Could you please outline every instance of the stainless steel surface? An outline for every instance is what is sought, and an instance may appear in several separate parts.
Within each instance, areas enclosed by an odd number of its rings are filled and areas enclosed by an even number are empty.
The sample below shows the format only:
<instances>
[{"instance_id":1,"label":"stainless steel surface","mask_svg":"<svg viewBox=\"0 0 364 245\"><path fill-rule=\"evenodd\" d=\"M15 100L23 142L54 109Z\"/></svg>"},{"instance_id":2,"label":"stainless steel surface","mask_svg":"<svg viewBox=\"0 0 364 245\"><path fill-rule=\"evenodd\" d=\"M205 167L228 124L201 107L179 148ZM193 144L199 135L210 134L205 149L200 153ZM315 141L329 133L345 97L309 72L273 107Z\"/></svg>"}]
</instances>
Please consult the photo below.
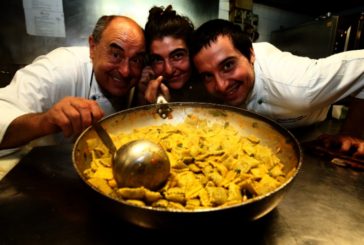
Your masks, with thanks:
<instances>
[{"instance_id":1,"label":"stainless steel surface","mask_svg":"<svg viewBox=\"0 0 364 245\"><path fill-rule=\"evenodd\" d=\"M215 244L218 242L236 244L238 239L239 244L287 244L291 245L312 244L362 244L364 236L364 172L336 166L316 157L305 153L302 168L285 198L271 213L256 221L245 224L236 219L225 223L211 222L212 228L200 227L196 229L189 225L179 230L154 230L144 229L128 224L105 208L99 205L102 198L81 181L73 167L71 157L72 145L41 147L33 149L0 183L0 244L9 244L135 244L139 242L161 243L161 239L169 243L187 243ZM322 126L297 130L295 134L301 140L311 140L321 133L337 129L337 122L327 121Z\"/></svg>"},{"instance_id":2,"label":"stainless steel surface","mask_svg":"<svg viewBox=\"0 0 364 245\"><path fill-rule=\"evenodd\" d=\"M159 94L156 101L157 112L160 116L161 118L165 119L169 116L172 111L171 107L168 106L168 102L165 97L161 94Z\"/></svg>"},{"instance_id":3,"label":"stainless steel surface","mask_svg":"<svg viewBox=\"0 0 364 245\"><path fill-rule=\"evenodd\" d=\"M154 190L160 188L163 183L165 183L169 176L170 172L170 162L164 149L160 145L148 140L135 140L123 145L116 153L113 169L113 173L116 181L119 187L139 187L143 186L149 189Z\"/></svg>"},{"instance_id":4,"label":"stainless steel surface","mask_svg":"<svg viewBox=\"0 0 364 245\"><path fill-rule=\"evenodd\" d=\"M74 167L83 181L99 194L105 197L105 202L115 214L132 223L144 227L152 228L173 227L179 228L188 224L196 224L207 225L213 220L223 222L232 219L237 219L243 222L259 219L275 208L280 202L290 187L301 166L302 160L302 154L300 146L293 135L273 121L254 113L239 108L215 104L186 102L182 103L167 103L172 108L172 112L168 119L163 119L158 115L154 104L129 109L110 115L102 120L102 124L107 131L113 134L129 133L138 128L148 126L156 126L167 123L174 125L181 123L188 117L195 116L206 120L210 123L216 123L220 125L227 123L235 127L241 136L253 135L259 138L262 144L273 149L280 149L276 154L280 159L284 166L283 170L287 175L285 182L270 192L253 198L243 203L224 207L219 207L200 210L180 210L176 211L153 207L142 207L131 204L113 195L105 193L89 183L84 171L90 167L91 156L87 144L87 140L95 138L95 133L92 127L85 130L78 138L74 145L73 154Z\"/></svg>"},{"instance_id":5,"label":"stainless steel surface","mask_svg":"<svg viewBox=\"0 0 364 245\"><path fill-rule=\"evenodd\" d=\"M364 31L362 25L360 25L360 20L362 17L361 11L359 11L350 14L342 15L327 16L310 21L290 28L273 31L271 34L271 43L284 51L288 51L296 55L303 56L307 56L311 58L323 58L333 54L349 50L360 49L364 48L364 38L359 35Z\"/></svg>"}]
</instances>

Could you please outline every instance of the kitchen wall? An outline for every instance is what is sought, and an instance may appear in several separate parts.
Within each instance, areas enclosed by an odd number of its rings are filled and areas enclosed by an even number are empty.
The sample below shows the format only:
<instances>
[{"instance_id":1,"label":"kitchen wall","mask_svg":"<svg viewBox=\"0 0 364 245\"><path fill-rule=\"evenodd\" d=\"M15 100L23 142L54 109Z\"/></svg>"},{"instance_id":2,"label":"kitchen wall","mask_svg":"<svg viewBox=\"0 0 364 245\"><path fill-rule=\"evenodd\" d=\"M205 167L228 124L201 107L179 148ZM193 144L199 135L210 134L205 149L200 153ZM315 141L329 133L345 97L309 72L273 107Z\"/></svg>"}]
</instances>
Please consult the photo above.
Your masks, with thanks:
<instances>
[{"instance_id":1,"label":"kitchen wall","mask_svg":"<svg viewBox=\"0 0 364 245\"><path fill-rule=\"evenodd\" d=\"M0 18L0 87L7 85L12 78L16 70L27 64L31 63L37 56L44 54L58 47L63 46L88 45L87 39L93 28L97 20L101 15L120 14L129 16L133 18L143 27L147 19L149 9L154 6L166 6L171 3L173 8L181 14L189 16L196 26L212 18L217 18L218 12L219 0L122 0L28 0L24 0L25 3L29 5L33 2L39 5L41 4L46 5L50 3L59 1L63 10L65 37L54 37L38 35L31 35L27 33L25 15L23 0L2 0L0 4L1 13ZM30 11L34 10L35 5L31 5L32 9L26 9ZM33 19L34 23L40 19Z\"/></svg>"},{"instance_id":2,"label":"kitchen wall","mask_svg":"<svg viewBox=\"0 0 364 245\"><path fill-rule=\"evenodd\" d=\"M35 36L27 34L25 26L25 21L23 4L23 0L13 0L11 1L1 1L0 6L2 13L0 16L0 65L9 64L28 64L38 55L46 53L55 48L60 46L81 45L87 45L87 38L91 31L98 17L104 14L124 14L130 16L136 20L140 25L144 26L147 18L148 11L153 5L162 6L172 4L177 11L190 17L196 26L211 18L218 18L229 19L229 0L214 0L210 1L198 0L136 0L132 1L122 0L89 0L85 1L81 0L63 0L64 17L66 37L53 37ZM293 13L264 5L260 4L253 4L253 13L259 15L259 22L258 27L259 37L258 42L265 41L270 41L270 33L282 27L287 27L302 23L310 19L310 17Z\"/></svg>"},{"instance_id":3,"label":"kitchen wall","mask_svg":"<svg viewBox=\"0 0 364 245\"><path fill-rule=\"evenodd\" d=\"M166 6L171 3L176 11L184 15L188 15L197 26L206 20L218 17L218 10L219 0L211 0L207 1L201 0L101 0L62 0L63 5L65 28L65 37L50 37L29 35L26 30L23 2L22 0L0 1L1 16L0 14L0 64L28 64L38 55L46 53L55 48L60 46L83 45L87 45L87 39L99 17L105 14L120 14L129 16L133 18L143 27L147 19L149 9L153 6ZM24 0L29 3L33 0ZM38 3L43 1L33 1Z\"/></svg>"},{"instance_id":4,"label":"kitchen wall","mask_svg":"<svg viewBox=\"0 0 364 245\"><path fill-rule=\"evenodd\" d=\"M145 0L105 0L101 1L97 0L63 0L62 5L64 13L65 37L50 37L29 35L26 29L23 2L23 0L10 0L8 1L0 1L0 6L2 13L0 16L0 87L8 83L16 70L24 65L31 63L33 59L42 54L46 53L55 48L62 46L87 45L87 39L99 17L104 14L122 14L130 16L136 20L143 27L146 21L149 9L153 6L166 6L170 3L180 13L189 16L192 20L196 27L209 19L216 18L229 19L229 0ZM306 16L297 14L260 4L253 4L253 13L259 15L259 22L258 27L259 37L257 42L270 41L270 36L271 32L280 28L292 26L304 22L311 18ZM24 0L28 2L33 0Z\"/></svg>"}]
</instances>

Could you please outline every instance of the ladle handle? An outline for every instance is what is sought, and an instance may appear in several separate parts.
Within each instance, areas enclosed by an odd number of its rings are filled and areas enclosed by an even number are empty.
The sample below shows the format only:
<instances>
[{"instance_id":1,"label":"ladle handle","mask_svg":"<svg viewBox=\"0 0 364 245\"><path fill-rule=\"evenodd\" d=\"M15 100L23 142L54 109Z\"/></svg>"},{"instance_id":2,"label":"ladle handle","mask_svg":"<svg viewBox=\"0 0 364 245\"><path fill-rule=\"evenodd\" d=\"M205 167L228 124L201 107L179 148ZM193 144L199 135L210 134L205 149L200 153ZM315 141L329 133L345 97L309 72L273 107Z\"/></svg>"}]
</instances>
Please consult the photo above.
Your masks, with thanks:
<instances>
[{"instance_id":1,"label":"ladle handle","mask_svg":"<svg viewBox=\"0 0 364 245\"><path fill-rule=\"evenodd\" d=\"M109 150L112 155L116 152L116 148L110 136L106 131L101 125L100 122L97 122L93 124L93 126L96 132L104 144Z\"/></svg>"}]
</instances>

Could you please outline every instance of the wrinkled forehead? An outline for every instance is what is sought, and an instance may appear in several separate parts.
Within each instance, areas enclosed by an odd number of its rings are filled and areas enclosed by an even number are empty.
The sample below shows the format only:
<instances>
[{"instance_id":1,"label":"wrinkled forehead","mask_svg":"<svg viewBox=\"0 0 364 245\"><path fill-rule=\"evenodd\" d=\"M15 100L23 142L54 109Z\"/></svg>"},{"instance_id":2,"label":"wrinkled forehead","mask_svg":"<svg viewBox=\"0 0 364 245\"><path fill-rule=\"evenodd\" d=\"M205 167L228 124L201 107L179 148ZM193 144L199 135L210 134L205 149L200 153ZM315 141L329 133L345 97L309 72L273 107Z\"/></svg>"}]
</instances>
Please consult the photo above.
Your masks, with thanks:
<instances>
[{"instance_id":1,"label":"wrinkled forehead","mask_svg":"<svg viewBox=\"0 0 364 245\"><path fill-rule=\"evenodd\" d=\"M143 30L134 22L130 20L119 17L112 20L106 28L103 33L100 42L102 42L108 46L114 43L127 49L132 49L138 52L145 52L145 42Z\"/></svg>"}]
</instances>

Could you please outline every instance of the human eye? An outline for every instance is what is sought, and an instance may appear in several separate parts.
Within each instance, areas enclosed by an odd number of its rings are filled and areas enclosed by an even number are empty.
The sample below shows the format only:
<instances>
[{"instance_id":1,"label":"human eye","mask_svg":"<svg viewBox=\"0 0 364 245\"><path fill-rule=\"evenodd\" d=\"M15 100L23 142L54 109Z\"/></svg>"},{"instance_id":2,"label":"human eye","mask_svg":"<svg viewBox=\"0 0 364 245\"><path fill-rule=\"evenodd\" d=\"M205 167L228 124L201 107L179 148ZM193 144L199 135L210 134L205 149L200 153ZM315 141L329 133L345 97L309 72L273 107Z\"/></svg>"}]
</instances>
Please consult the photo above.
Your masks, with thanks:
<instances>
[{"instance_id":1,"label":"human eye","mask_svg":"<svg viewBox=\"0 0 364 245\"><path fill-rule=\"evenodd\" d=\"M163 59L159 56L155 55L151 55L150 57L150 61L152 65L162 64L163 63Z\"/></svg>"},{"instance_id":2,"label":"human eye","mask_svg":"<svg viewBox=\"0 0 364 245\"><path fill-rule=\"evenodd\" d=\"M112 63L119 63L122 59L123 55L122 57L122 51L119 49L112 47L111 47L109 51L109 58Z\"/></svg>"},{"instance_id":3,"label":"human eye","mask_svg":"<svg viewBox=\"0 0 364 245\"><path fill-rule=\"evenodd\" d=\"M183 50L178 50L180 51L173 52L171 55L171 60L176 61L178 61L184 59L186 56L187 58L187 51Z\"/></svg>"},{"instance_id":4,"label":"human eye","mask_svg":"<svg viewBox=\"0 0 364 245\"><path fill-rule=\"evenodd\" d=\"M209 73L202 73L199 75L201 80L206 84L211 83L213 80L213 75Z\"/></svg>"},{"instance_id":5,"label":"human eye","mask_svg":"<svg viewBox=\"0 0 364 245\"><path fill-rule=\"evenodd\" d=\"M223 63L221 67L222 71L224 72L228 72L234 69L236 65L236 61L233 59L229 59L224 62Z\"/></svg>"},{"instance_id":6,"label":"human eye","mask_svg":"<svg viewBox=\"0 0 364 245\"><path fill-rule=\"evenodd\" d=\"M145 55L141 54L139 54L130 59L131 64L135 65L133 66L138 66L140 67L144 65L145 57Z\"/></svg>"}]
</instances>

